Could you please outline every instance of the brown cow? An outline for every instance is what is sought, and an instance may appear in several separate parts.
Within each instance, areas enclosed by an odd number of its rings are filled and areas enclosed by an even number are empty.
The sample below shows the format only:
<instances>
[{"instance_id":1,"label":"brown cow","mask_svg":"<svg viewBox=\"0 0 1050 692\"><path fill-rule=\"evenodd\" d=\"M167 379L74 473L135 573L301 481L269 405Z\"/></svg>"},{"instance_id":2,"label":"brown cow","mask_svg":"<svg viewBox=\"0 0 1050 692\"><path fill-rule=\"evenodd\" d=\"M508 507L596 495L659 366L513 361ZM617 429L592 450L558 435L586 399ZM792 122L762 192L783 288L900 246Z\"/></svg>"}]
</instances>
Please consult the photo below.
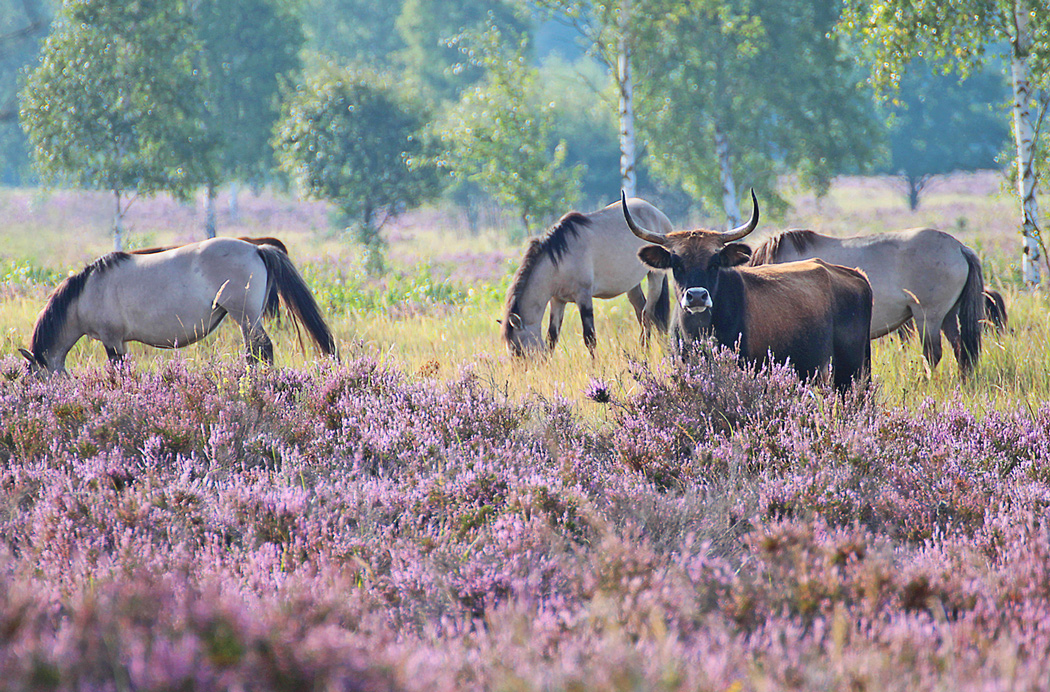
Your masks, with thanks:
<instances>
[{"instance_id":1,"label":"brown cow","mask_svg":"<svg viewBox=\"0 0 1050 692\"><path fill-rule=\"evenodd\" d=\"M748 250L736 241L753 232L760 216L757 200L752 190L753 210L750 221L727 232L703 230L679 231L661 235L639 227L624 206L625 219L636 236L653 244L639 250L639 258L649 267L670 272L676 295L671 322L672 349L683 354L702 333L712 333L722 346L737 347L742 361L761 364L769 360L789 363L804 380L830 371L837 390L846 391L854 380L865 380L870 370L870 343L868 337L872 311L872 289L865 275L857 270L813 260L758 267L738 266Z\"/></svg>"}]
</instances>

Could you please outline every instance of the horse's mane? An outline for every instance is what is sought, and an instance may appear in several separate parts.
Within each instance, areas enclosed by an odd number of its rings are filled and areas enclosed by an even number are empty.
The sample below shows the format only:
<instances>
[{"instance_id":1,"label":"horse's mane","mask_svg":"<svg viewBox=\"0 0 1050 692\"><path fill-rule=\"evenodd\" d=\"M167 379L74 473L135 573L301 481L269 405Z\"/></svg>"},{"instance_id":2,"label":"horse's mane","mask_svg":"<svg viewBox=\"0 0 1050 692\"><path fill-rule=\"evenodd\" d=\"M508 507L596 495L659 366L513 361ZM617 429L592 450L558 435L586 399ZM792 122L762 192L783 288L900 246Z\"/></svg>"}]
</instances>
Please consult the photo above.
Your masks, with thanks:
<instances>
[{"instance_id":1,"label":"horse's mane","mask_svg":"<svg viewBox=\"0 0 1050 692\"><path fill-rule=\"evenodd\" d=\"M556 267L568 249L570 240L578 236L580 227L587 227L591 222L584 214L574 211L566 214L542 237L530 241L521 263L512 281L504 306L506 315L517 312L518 304L524 293L534 270L543 258L549 259Z\"/></svg>"},{"instance_id":2,"label":"horse's mane","mask_svg":"<svg viewBox=\"0 0 1050 692\"><path fill-rule=\"evenodd\" d=\"M779 254L782 243L786 240L791 242L796 252L803 253L817 238L818 234L809 230L788 230L769 239L754 249L748 265L753 266L774 263Z\"/></svg>"},{"instance_id":3,"label":"horse's mane","mask_svg":"<svg viewBox=\"0 0 1050 692\"><path fill-rule=\"evenodd\" d=\"M81 272L65 279L55 290L35 322L30 344L30 350L35 357L42 358L44 354L53 344L65 324L70 306L78 299L92 274L101 274L131 257L127 252L112 252L99 258L84 268Z\"/></svg>"}]
</instances>

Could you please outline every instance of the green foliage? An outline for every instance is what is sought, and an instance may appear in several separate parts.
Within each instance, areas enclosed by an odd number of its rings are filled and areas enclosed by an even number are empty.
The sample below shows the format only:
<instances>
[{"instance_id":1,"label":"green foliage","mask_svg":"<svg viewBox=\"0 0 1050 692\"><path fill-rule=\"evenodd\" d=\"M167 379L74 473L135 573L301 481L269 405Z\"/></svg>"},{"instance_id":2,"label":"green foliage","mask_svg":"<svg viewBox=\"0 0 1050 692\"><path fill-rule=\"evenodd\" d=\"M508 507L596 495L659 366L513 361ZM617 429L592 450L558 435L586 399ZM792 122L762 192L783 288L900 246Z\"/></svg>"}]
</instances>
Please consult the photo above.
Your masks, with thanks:
<instances>
[{"instance_id":1,"label":"green foliage","mask_svg":"<svg viewBox=\"0 0 1050 692\"><path fill-rule=\"evenodd\" d=\"M837 40L829 33L837 21L838 4L829 0L707 0L700 2L653 0L634 14L636 73L649 76L639 79L638 118L648 136L651 165L659 177L681 184L692 196L709 201L721 200L721 187L714 132L720 131L729 141L734 177L740 191L752 187L762 190L766 208L784 205L770 194L780 173L793 172L820 193L826 190L832 175L848 166L862 166L873 157L873 119L865 97L857 88Z\"/></svg>"},{"instance_id":2,"label":"green foliage","mask_svg":"<svg viewBox=\"0 0 1050 692\"><path fill-rule=\"evenodd\" d=\"M378 232L387 219L432 197L438 190L439 182L429 160L426 142L421 133L427 117L423 107L397 91L387 79L369 70L344 68L317 60L307 70L293 92L286 95L273 143L282 167L309 197L333 202L349 220L356 220L358 235L368 254L368 268L377 272L382 269L382 241Z\"/></svg>"},{"instance_id":3,"label":"green foliage","mask_svg":"<svg viewBox=\"0 0 1050 692\"><path fill-rule=\"evenodd\" d=\"M440 305L453 306L468 304L468 292L447 280L437 279L428 265L423 264L404 270L386 273L381 281L367 279L358 271L334 271L329 266L306 264L303 269L304 278L308 281L318 302L328 310L337 314L356 313L369 314L395 309L406 311L417 309L422 311L431 306Z\"/></svg>"},{"instance_id":4,"label":"green foliage","mask_svg":"<svg viewBox=\"0 0 1050 692\"><path fill-rule=\"evenodd\" d=\"M4 169L2 181L9 184L19 182L28 159L24 134L18 124L18 100L17 93L21 83L20 77L22 68L37 59L41 42L48 32L51 16L50 4L44 0L24 0L18 3L0 3L0 162Z\"/></svg>"},{"instance_id":5,"label":"green foliage","mask_svg":"<svg viewBox=\"0 0 1050 692\"><path fill-rule=\"evenodd\" d=\"M567 147L567 160L579 163L582 203L588 208L600 207L617 199L621 183L620 172L619 130L616 115L616 98L615 87L608 73L598 61L585 57L572 63L566 62L556 54L546 59L540 69L540 85L543 97L542 101L554 104L554 134L565 140ZM645 178L644 171L639 171L639 178Z\"/></svg>"},{"instance_id":6,"label":"green foliage","mask_svg":"<svg viewBox=\"0 0 1050 692\"><path fill-rule=\"evenodd\" d=\"M274 162L269 140L279 113L279 77L300 68L299 52L305 40L299 20L289 9L285 0L200 0L196 5L199 22L199 31L208 77L208 129L218 136L219 177L257 182L271 172Z\"/></svg>"},{"instance_id":7,"label":"green foliage","mask_svg":"<svg viewBox=\"0 0 1050 692\"><path fill-rule=\"evenodd\" d=\"M531 233L541 223L551 220L572 207L579 195L580 166L566 167L567 144L563 141L553 143L554 105L539 103L536 70L529 66L526 56L527 44L524 40L513 53L506 50L499 30L491 25L485 33L463 42L463 49L487 70L487 77L484 83L465 93L459 102L447 112L435 128L445 147L443 163L454 175L477 183L500 202L516 208L526 232Z\"/></svg>"},{"instance_id":8,"label":"green foliage","mask_svg":"<svg viewBox=\"0 0 1050 692\"><path fill-rule=\"evenodd\" d=\"M903 76L896 104L890 110L889 142L889 160L879 171L900 176L906 181L910 208L916 209L923 189L932 177L956 171L968 171L997 167L997 157L1009 141L1010 134L999 107L1006 101L1008 90L1000 73L989 67L963 81L948 75L932 74L924 69L913 69Z\"/></svg>"},{"instance_id":9,"label":"green foliage","mask_svg":"<svg viewBox=\"0 0 1050 692\"><path fill-rule=\"evenodd\" d=\"M883 94L892 94L898 89L907 65L918 57L946 71L954 71L965 77L985 63L988 54L1008 47L1015 37L1014 5L1017 1L1027 7L1031 31L1035 39L1029 53L1033 75L1045 77L1050 54L1050 6L1039 0L955 0L951 3L917 2L910 0L847 0L839 28L840 33L857 39L868 54L872 82Z\"/></svg>"},{"instance_id":10,"label":"green foliage","mask_svg":"<svg viewBox=\"0 0 1050 692\"><path fill-rule=\"evenodd\" d=\"M302 0L300 11L311 51L331 56L339 61L371 65L378 69L390 69L398 66L396 60L399 51L405 47L396 28L396 21L401 12L402 0Z\"/></svg>"},{"instance_id":11,"label":"green foliage","mask_svg":"<svg viewBox=\"0 0 1050 692\"><path fill-rule=\"evenodd\" d=\"M68 0L54 19L53 31L44 44L41 63L30 73L22 95L21 120L33 147L35 168L48 180L65 180L81 185L119 192L132 190L148 195L163 190L186 198L212 173L212 142L202 123L204 75L197 61L199 48L187 4L179 0Z\"/></svg>"},{"instance_id":12,"label":"green foliage","mask_svg":"<svg viewBox=\"0 0 1050 692\"><path fill-rule=\"evenodd\" d=\"M455 39L465 31L476 31L484 28L486 21L498 27L502 35L517 41L526 29L523 19L513 5L506 0L446 0L440 3L429 0L404 0L401 13L397 20L397 28L405 47L401 54L407 73L440 98L446 100L455 100L464 88L479 81L484 75L483 68L469 61L453 44Z\"/></svg>"}]
</instances>

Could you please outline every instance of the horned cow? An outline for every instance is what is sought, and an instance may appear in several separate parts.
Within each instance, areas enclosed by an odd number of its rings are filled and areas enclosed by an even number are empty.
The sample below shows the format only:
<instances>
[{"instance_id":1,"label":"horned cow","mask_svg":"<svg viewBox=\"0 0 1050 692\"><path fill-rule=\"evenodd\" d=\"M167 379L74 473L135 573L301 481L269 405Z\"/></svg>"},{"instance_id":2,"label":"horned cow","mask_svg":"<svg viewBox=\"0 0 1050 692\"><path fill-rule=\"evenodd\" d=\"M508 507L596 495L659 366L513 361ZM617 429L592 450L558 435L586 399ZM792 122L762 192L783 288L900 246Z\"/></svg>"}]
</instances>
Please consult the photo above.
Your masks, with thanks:
<instances>
[{"instance_id":1,"label":"horned cow","mask_svg":"<svg viewBox=\"0 0 1050 692\"><path fill-rule=\"evenodd\" d=\"M870 343L868 337L872 312L872 289L865 275L859 270L833 265L818 259L759 267L740 266L750 252L746 246L736 242L755 230L760 215L757 199L752 190L753 211L749 222L726 232L699 229L658 234L639 226L624 205L625 220L634 234L650 243L637 252L643 264L653 269L668 272L674 287L674 302L670 328L672 348L683 355L702 334L712 333L721 345L738 348L741 360L751 363L788 362L804 380L829 372L838 390L847 390L853 381L866 378L870 369Z\"/></svg>"}]
</instances>

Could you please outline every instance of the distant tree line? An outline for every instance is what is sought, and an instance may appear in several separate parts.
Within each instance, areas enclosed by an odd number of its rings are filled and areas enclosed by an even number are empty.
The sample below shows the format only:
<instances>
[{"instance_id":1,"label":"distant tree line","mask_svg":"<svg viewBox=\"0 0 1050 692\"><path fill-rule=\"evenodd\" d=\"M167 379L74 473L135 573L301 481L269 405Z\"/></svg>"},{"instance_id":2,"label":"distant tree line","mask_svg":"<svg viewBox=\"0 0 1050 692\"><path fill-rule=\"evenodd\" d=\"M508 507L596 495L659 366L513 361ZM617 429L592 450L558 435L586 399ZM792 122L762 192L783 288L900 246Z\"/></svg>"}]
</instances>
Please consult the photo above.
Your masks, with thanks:
<instances>
[{"instance_id":1,"label":"distant tree line","mask_svg":"<svg viewBox=\"0 0 1050 692\"><path fill-rule=\"evenodd\" d=\"M926 17L903 0L493 0L69 0L0 2L0 146L7 183L35 174L45 181L108 190L114 194L115 241L119 246L122 214L135 195L166 191L184 198L206 190L206 235L215 234L214 196L226 184L257 186L287 179L311 197L330 201L368 252L370 268L382 269L382 224L404 210L442 196L470 212L488 199L516 212L525 231L532 234L573 206L592 208L615 200L622 186L668 207L696 205L733 223L748 187L758 188L771 212L784 208L775 181L789 173L820 193L842 172L877 172L900 176L913 208L932 177L955 170L994 167L1009 147L1006 68L1024 51L1031 74L1027 145L1033 187L1038 171L1047 45L1050 11L1034 0L1000 0ZM965 52L922 49L923 29L941 21L947 37L994 8L995 15L966 35ZM1006 17L1024 29L1022 48L997 29ZM23 135L2 117L17 108Z\"/></svg>"}]
</instances>

